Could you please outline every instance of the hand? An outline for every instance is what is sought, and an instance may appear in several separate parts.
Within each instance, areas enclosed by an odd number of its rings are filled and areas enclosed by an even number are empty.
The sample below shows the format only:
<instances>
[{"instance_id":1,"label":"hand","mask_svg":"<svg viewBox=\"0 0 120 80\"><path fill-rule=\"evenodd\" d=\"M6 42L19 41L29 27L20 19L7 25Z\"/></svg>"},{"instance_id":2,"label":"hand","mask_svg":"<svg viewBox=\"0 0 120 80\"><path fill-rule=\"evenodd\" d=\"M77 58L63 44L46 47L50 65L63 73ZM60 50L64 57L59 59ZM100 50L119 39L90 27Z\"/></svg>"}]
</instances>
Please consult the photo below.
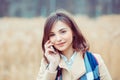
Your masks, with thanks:
<instances>
[{"instance_id":1,"label":"hand","mask_svg":"<svg viewBox=\"0 0 120 80\"><path fill-rule=\"evenodd\" d=\"M53 70L57 70L56 69L59 64L60 60L60 54L56 51L55 51L53 47L53 44L49 39L45 44L44 48L45 46L45 56L47 59L49 63L49 69L53 71Z\"/></svg>"}]
</instances>

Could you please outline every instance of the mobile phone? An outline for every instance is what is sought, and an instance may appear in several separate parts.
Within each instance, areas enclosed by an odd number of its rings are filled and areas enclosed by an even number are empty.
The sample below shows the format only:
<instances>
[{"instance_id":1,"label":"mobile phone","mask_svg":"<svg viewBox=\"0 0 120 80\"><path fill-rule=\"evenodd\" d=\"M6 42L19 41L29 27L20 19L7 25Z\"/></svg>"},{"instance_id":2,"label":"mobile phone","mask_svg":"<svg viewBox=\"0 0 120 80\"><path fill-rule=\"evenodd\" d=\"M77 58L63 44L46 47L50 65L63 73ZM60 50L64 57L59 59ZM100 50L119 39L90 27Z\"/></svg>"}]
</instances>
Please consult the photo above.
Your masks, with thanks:
<instances>
[{"instance_id":1,"label":"mobile phone","mask_svg":"<svg viewBox=\"0 0 120 80\"><path fill-rule=\"evenodd\" d=\"M50 48L55 50L53 46L50 46Z\"/></svg>"},{"instance_id":2,"label":"mobile phone","mask_svg":"<svg viewBox=\"0 0 120 80\"><path fill-rule=\"evenodd\" d=\"M54 46L50 46L50 48L54 50L54 53L56 53L56 50Z\"/></svg>"}]
</instances>

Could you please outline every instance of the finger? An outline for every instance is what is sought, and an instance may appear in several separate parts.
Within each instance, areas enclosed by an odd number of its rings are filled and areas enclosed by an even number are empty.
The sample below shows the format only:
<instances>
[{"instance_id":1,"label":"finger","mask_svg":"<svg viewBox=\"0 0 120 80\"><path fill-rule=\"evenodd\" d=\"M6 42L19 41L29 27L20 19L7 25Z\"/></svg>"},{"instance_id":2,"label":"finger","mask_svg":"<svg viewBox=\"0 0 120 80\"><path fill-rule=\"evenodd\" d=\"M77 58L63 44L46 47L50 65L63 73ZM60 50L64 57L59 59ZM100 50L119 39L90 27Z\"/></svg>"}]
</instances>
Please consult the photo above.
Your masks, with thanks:
<instances>
[{"instance_id":1,"label":"finger","mask_svg":"<svg viewBox=\"0 0 120 80\"><path fill-rule=\"evenodd\" d=\"M48 47L47 46L50 42L50 40L49 40L45 43L44 47Z\"/></svg>"},{"instance_id":2,"label":"finger","mask_svg":"<svg viewBox=\"0 0 120 80\"><path fill-rule=\"evenodd\" d=\"M53 53L56 54L56 52L52 49L49 48L47 49L45 54L48 55Z\"/></svg>"},{"instance_id":3,"label":"finger","mask_svg":"<svg viewBox=\"0 0 120 80\"><path fill-rule=\"evenodd\" d=\"M50 53L55 53L57 52L53 49L49 48L48 51Z\"/></svg>"},{"instance_id":4,"label":"finger","mask_svg":"<svg viewBox=\"0 0 120 80\"><path fill-rule=\"evenodd\" d=\"M52 45L53 47L53 43L49 42L48 41L45 45L45 48L51 48Z\"/></svg>"},{"instance_id":5,"label":"finger","mask_svg":"<svg viewBox=\"0 0 120 80\"><path fill-rule=\"evenodd\" d=\"M48 44L50 43L50 40L49 40L45 43Z\"/></svg>"}]
</instances>

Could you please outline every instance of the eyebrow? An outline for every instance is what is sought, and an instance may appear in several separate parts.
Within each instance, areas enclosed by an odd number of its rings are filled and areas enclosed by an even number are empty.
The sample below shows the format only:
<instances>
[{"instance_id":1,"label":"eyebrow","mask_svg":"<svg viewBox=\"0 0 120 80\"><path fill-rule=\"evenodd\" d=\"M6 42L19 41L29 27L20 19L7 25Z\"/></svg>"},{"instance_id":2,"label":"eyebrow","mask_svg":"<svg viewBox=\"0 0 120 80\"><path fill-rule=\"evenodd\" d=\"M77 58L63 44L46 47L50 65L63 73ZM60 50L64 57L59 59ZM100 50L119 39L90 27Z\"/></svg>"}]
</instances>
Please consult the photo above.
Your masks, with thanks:
<instances>
[{"instance_id":1,"label":"eyebrow","mask_svg":"<svg viewBox=\"0 0 120 80\"><path fill-rule=\"evenodd\" d=\"M66 30L68 28L62 28L58 31ZM53 33L55 32L51 32L49 33Z\"/></svg>"},{"instance_id":2,"label":"eyebrow","mask_svg":"<svg viewBox=\"0 0 120 80\"><path fill-rule=\"evenodd\" d=\"M68 28L62 28L58 31L66 30Z\"/></svg>"}]
</instances>

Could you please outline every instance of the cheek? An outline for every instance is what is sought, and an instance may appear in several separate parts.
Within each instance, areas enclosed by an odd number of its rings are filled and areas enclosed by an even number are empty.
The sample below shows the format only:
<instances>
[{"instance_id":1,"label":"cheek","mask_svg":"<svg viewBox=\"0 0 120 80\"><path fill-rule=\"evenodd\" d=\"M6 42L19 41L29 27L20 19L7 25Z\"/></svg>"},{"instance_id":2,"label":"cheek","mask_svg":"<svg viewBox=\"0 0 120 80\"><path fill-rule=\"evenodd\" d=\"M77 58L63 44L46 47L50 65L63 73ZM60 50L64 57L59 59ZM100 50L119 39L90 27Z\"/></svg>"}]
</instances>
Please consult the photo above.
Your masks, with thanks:
<instances>
[{"instance_id":1,"label":"cheek","mask_svg":"<svg viewBox=\"0 0 120 80\"><path fill-rule=\"evenodd\" d=\"M73 41L73 37L71 36L69 36L68 39L71 43Z\"/></svg>"},{"instance_id":2,"label":"cheek","mask_svg":"<svg viewBox=\"0 0 120 80\"><path fill-rule=\"evenodd\" d=\"M64 39L69 42L72 42L73 41L73 37L72 34L67 34L69 35L64 35Z\"/></svg>"},{"instance_id":3,"label":"cheek","mask_svg":"<svg viewBox=\"0 0 120 80\"><path fill-rule=\"evenodd\" d=\"M54 44L55 43L55 39L54 38L50 38L50 41Z\"/></svg>"},{"instance_id":4,"label":"cheek","mask_svg":"<svg viewBox=\"0 0 120 80\"><path fill-rule=\"evenodd\" d=\"M72 33L70 31L67 35L66 33L66 38L71 40L73 37Z\"/></svg>"}]
</instances>

